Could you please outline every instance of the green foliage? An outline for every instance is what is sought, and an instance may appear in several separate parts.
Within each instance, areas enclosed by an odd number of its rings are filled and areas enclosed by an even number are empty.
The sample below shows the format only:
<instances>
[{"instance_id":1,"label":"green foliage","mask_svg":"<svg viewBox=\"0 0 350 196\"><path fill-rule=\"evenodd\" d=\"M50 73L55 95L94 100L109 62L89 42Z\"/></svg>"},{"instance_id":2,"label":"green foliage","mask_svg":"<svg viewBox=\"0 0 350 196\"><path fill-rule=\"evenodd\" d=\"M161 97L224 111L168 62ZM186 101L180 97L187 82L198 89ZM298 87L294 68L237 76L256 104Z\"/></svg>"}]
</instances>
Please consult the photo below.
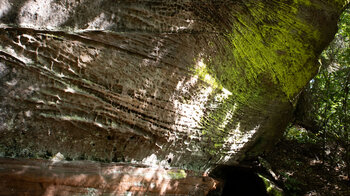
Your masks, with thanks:
<instances>
[{"instance_id":1,"label":"green foliage","mask_svg":"<svg viewBox=\"0 0 350 196\"><path fill-rule=\"evenodd\" d=\"M263 181L265 185L267 193L269 194L267 195L274 196L283 196L283 191L276 187L273 182L270 181L270 180L259 174L259 176Z\"/></svg>"},{"instance_id":2,"label":"green foliage","mask_svg":"<svg viewBox=\"0 0 350 196\"><path fill-rule=\"evenodd\" d=\"M318 143L322 145L323 152L322 159L323 162L328 161L334 165L345 162L348 168L347 172L349 176L349 166L350 162L349 158L350 124L350 98L349 94L350 84L350 9L346 9L343 13L338 24L339 30L334 39L327 49L321 54L319 60L320 66L320 70L317 76L310 82L309 86L305 91L308 96L307 118L313 119L313 125L316 126L312 134L304 129L294 126L289 128L286 133L286 138L296 140L302 143Z\"/></svg>"},{"instance_id":3,"label":"green foliage","mask_svg":"<svg viewBox=\"0 0 350 196\"><path fill-rule=\"evenodd\" d=\"M301 127L295 126L289 126L284 134L284 137L288 140L294 140L300 143L317 143L318 139L316 135L312 133Z\"/></svg>"},{"instance_id":4,"label":"green foliage","mask_svg":"<svg viewBox=\"0 0 350 196\"><path fill-rule=\"evenodd\" d=\"M294 178L290 175L286 173L281 173L282 176L284 180L284 183L285 187L290 194L291 192L291 195L298 195L298 194L301 190L300 186L301 187L303 185L302 182L301 182L295 178Z\"/></svg>"},{"instance_id":5,"label":"green foliage","mask_svg":"<svg viewBox=\"0 0 350 196\"><path fill-rule=\"evenodd\" d=\"M344 11L339 26L339 31L335 37L334 41L331 44L322 54L320 58L321 68L320 72L311 83L310 90L313 95L312 99L314 104L312 111L314 119L322 130L318 130L318 134L323 136L327 140L332 140L342 145L348 142L350 120L348 115L349 111L350 96L348 96L350 84L350 31L350 9Z\"/></svg>"}]
</instances>

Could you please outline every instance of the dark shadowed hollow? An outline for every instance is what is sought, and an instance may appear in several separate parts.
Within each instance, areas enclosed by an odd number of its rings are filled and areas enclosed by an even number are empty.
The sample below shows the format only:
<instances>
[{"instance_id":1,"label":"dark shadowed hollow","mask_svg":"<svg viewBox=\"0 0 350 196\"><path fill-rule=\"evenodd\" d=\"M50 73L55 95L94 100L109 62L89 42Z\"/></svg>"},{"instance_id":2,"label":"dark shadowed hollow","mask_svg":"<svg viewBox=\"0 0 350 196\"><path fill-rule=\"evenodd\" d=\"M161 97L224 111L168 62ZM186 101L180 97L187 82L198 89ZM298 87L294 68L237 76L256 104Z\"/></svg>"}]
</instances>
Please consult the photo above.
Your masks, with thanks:
<instances>
[{"instance_id":1,"label":"dark shadowed hollow","mask_svg":"<svg viewBox=\"0 0 350 196\"><path fill-rule=\"evenodd\" d=\"M243 167L221 165L223 166L219 166L212 171L210 175L212 177L218 179L223 182L222 186L213 192L211 192L207 195L212 196L232 196L230 195L239 196L266 196L268 195L263 181L258 175L254 169Z\"/></svg>"}]
</instances>

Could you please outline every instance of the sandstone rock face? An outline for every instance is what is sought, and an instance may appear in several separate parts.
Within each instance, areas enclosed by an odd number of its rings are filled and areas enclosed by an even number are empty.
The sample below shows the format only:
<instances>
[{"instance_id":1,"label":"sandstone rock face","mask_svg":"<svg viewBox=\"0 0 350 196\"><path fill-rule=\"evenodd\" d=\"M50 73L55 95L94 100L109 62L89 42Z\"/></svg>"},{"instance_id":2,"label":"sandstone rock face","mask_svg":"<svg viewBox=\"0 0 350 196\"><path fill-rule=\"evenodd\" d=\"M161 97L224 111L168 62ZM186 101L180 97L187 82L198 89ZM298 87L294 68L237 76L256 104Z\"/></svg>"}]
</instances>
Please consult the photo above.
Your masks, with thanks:
<instances>
[{"instance_id":1,"label":"sandstone rock face","mask_svg":"<svg viewBox=\"0 0 350 196\"><path fill-rule=\"evenodd\" d=\"M206 195L218 186L218 182L207 176L201 176L192 172L179 169L150 168L142 165L120 164L104 164L93 162L61 162L38 160L33 160L3 159L0 159L0 187L1 191L0 195L42 195L49 196L54 195L59 196L68 195L66 196L76 195Z\"/></svg>"},{"instance_id":2,"label":"sandstone rock face","mask_svg":"<svg viewBox=\"0 0 350 196\"><path fill-rule=\"evenodd\" d=\"M317 71L316 57L332 38L336 30L336 21L346 1L325 1L225 0L215 1L181 0L177 1L153 0L110 1L106 0L49 0L2 0L0 6L0 155L7 157L23 157L50 158L59 151L66 160L89 160L155 164L204 171L218 164L236 164L247 156L252 156L263 151L281 134L291 116L294 101L302 88Z\"/></svg>"}]
</instances>

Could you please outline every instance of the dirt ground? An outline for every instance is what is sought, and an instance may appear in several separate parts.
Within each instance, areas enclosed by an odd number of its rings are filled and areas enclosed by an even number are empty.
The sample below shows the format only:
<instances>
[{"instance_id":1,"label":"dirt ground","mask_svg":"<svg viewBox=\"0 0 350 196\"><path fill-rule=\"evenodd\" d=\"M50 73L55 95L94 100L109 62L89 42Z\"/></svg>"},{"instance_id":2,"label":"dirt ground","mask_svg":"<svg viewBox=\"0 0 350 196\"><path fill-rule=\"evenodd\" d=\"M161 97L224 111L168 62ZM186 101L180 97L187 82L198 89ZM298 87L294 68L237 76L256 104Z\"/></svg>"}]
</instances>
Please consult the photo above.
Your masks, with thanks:
<instances>
[{"instance_id":1,"label":"dirt ground","mask_svg":"<svg viewBox=\"0 0 350 196\"><path fill-rule=\"evenodd\" d=\"M276 183L279 186L284 190L285 195L292 195L327 196L331 195L350 196L350 183L349 178L346 174L345 167L340 161L334 161L334 156L328 153L325 157L325 163L322 162L323 156L323 150L320 144L299 143L296 141L286 140L284 139L276 145L273 151L263 157L270 165L271 169L275 175Z\"/></svg>"}]
</instances>

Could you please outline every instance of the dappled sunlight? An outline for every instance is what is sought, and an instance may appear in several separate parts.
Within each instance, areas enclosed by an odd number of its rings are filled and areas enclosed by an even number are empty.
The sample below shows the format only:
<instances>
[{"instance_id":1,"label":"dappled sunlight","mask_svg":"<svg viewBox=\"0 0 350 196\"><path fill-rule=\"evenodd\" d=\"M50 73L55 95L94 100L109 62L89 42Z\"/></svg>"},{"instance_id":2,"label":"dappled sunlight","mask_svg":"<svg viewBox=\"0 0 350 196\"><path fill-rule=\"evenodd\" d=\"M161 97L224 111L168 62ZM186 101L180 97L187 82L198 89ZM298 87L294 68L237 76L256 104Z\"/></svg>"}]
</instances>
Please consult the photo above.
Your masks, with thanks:
<instances>
[{"instance_id":1,"label":"dappled sunlight","mask_svg":"<svg viewBox=\"0 0 350 196\"><path fill-rule=\"evenodd\" d=\"M237 131L236 126L240 121L237 116L242 110L242 104L236 102L236 95L222 85L208 68L207 61L201 53L189 55L183 65L186 69L168 63L175 59L183 61L181 56L172 56L172 51L181 49L179 44L173 40L180 38L175 35L164 35L159 38L155 38L144 35L136 35L133 39L123 34L110 34L103 32L85 32L78 35L67 35L54 32L50 33L22 31L17 33L18 43L6 43L10 55L22 54L15 58L24 59L24 64L16 65L16 69L28 69L22 74L34 82L29 85L19 83L14 85L20 90L28 91L27 95L22 100L32 103L35 109L31 108L25 109L34 111L28 122L38 116L42 124L63 141L67 143L67 135L73 136L74 147L81 145L79 153L65 152L64 145L58 150L67 157L74 160L85 156L90 158L110 160L122 160L150 165L171 166L180 166L186 168L204 168L222 159L218 157L232 158L236 155L233 151L238 152L253 136L251 125L244 123L244 129ZM146 145L147 153L134 147L134 142ZM123 49L131 46L132 54L138 52L134 59L125 58L131 54ZM143 43L148 45L147 50L138 51L138 47L142 48ZM182 164L190 159L193 165L188 166ZM94 40L93 48L84 44ZM212 159L216 151L223 155ZM40 82L31 76L39 74ZM138 42L145 37L148 39L146 43ZM172 151L172 155L168 154L169 149L183 149ZM133 150L123 152L119 150L133 148ZM190 44L186 50L193 50ZM105 48L107 40L110 48ZM46 51L56 51L47 55ZM82 131L87 138L82 138ZM71 41L75 39L81 40L79 42ZM188 43L193 38L187 38ZM63 125L65 129L58 127Z\"/></svg>"},{"instance_id":2,"label":"dappled sunlight","mask_svg":"<svg viewBox=\"0 0 350 196\"><path fill-rule=\"evenodd\" d=\"M203 119L205 113L203 109L206 107L211 96L213 95L214 91L217 91L219 87L214 78L210 74L205 72L206 66L204 61L201 57L196 63L194 68L195 70L195 75L186 82L184 80L180 80L177 85L176 90L178 91L173 95L182 94L189 94L191 89L197 88L205 82L206 88L201 88L195 96L193 96L186 100L180 100L173 98L174 107L179 115L176 120L176 124L185 124L191 127L198 127ZM221 88L220 93L215 93L214 99L215 101L212 105L212 107L217 107L215 106L229 97L232 93L225 88ZM228 112L227 117L227 122L230 117Z\"/></svg>"},{"instance_id":3,"label":"dappled sunlight","mask_svg":"<svg viewBox=\"0 0 350 196\"><path fill-rule=\"evenodd\" d=\"M69 15L69 10L62 5L58 2L54 0L27 0L24 4L20 9L18 16L18 21L20 26L27 27L38 27L44 24L48 28L53 28L61 25L68 19ZM33 20L37 22L33 23Z\"/></svg>"},{"instance_id":4,"label":"dappled sunlight","mask_svg":"<svg viewBox=\"0 0 350 196\"><path fill-rule=\"evenodd\" d=\"M156 155L154 154L153 154L149 156L144 158L142 161L144 164L151 165L157 165L159 162Z\"/></svg>"},{"instance_id":5,"label":"dappled sunlight","mask_svg":"<svg viewBox=\"0 0 350 196\"><path fill-rule=\"evenodd\" d=\"M51 196L56 194L56 190L55 185L49 185L45 191L43 195L46 196Z\"/></svg>"},{"instance_id":6,"label":"dappled sunlight","mask_svg":"<svg viewBox=\"0 0 350 196\"><path fill-rule=\"evenodd\" d=\"M16 52L15 49L9 46L8 46L4 48L2 47L4 46L0 47L0 51L3 52L4 52L16 58L16 60L23 64L25 63L30 64L34 63L33 62L33 60L20 53Z\"/></svg>"},{"instance_id":7,"label":"dappled sunlight","mask_svg":"<svg viewBox=\"0 0 350 196\"><path fill-rule=\"evenodd\" d=\"M234 130L234 132L233 132L237 138L236 137L235 141L240 140L243 144L249 141L259 129L260 127L260 125L258 125L253 129L248 131L243 134L241 133L243 132L239 131L239 128ZM234 145L232 145L231 148L231 150L239 148Z\"/></svg>"},{"instance_id":8,"label":"dappled sunlight","mask_svg":"<svg viewBox=\"0 0 350 196\"><path fill-rule=\"evenodd\" d=\"M92 21L89 21L87 25L88 25L87 29L92 29L90 30L97 29L108 29L112 24L113 26L113 21L109 22L107 17L106 17L105 13L101 13L100 15L95 17Z\"/></svg>"},{"instance_id":9,"label":"dappled sunlight","mask_svg":"<svg viewBox=\"0 0 350 196\"><path fill-rule=\"evenodd\" d=\"M243 120L242 122L236 118L237 116L245 106L241 104L234 94L223 86L219 80L217 80L215 76L211 75L212 71L205 62L208 61L200 57L195 66L195 76L200 80L204 82L208 85L210 90L206 95L206 97L211 97L212 100L207 99L205 103L207 110L201 117L200 125L201 129L202 140L208 142L208 149L212 148L217 150L209 150L210 155L218 153L222 154L217 162L222 163L226 163L235 159L235 155L254 137L254 135L258 130L260 126L253 127ZM243 128L241 127L241 123L244 124ZM235 88L229 87L233 89Z\"/></svg>"},{"instance_id":10,"label":"dappled sunlight","mask_svg":"<svg viewBox=\"0 0 350 196\"><path fill-rule=\"evenodd\" d=\"M4 15L5 15L9 12L11 8L11 4L10 4L9 0L4 0L0 1L0 18Z\"/></svg>"},{"instance_id":11,"label":"dappled sunlight","mask_svg":"<svg viewBox=\"0 0 350 196\"><path fill-rule=\"evenodd\" d=\"M221 157L224 163L229 161L232 157L232 155L238 153L241 148L243 148L254 135L259 129L260 126L259 125L257 126L253 129L249 131L243 132L240 129L240 122L235 129L225 138L225 143L223 144L225 148L229 149L230 150L226 153L229 153L229 155L222 157Z\"/></svg>"},{"instance_id":12,"label":"dappled sunlight","mask_svg":"<svg viewBox=\"0 0 350 196\"><path fill-rule=\"evenodd\" d=\"M75 93L75 90L72 88L70 87L68 87L63 91L71 93Z\"/></svg>"},{"instance_id":13,"label":"dappled sunlight","mask_svg":"<svg viewBox=\"0 0 350 196\"><path fill-rule=\"evenodd\" d=\"M193 20L188 19L184 21L187 23L187 24L183 26L174 26L169 29L172 31L177 32L189 29L193 29L192 28L195 23L195 21Z\"/></svg>"},{"instance_id":14,"label":"dappled sunlight","mask_svg":"<svg viewBox=\"0 0 350 196\"><path fill-rule=\"evenodd\" d=\"M65 157L64 159L64 155L63 155L59 152L53 156L50 160L54 163L62 161L64 161Z\"/></svg>"},{"instance_id":15,"label":"dappled sunlight","mask_svg":"<svg viewBox=\"0 0 350 196\"><path fill-rule=\"evenodd\" d=\"M300 1L287 1L280 4L275 1L259 1L253 4L248 1L209 1L205 3L196 1L129 1L89 0L74 1L52 0L5 0L0 2L1 36L0 58L10 73L1 81L2 100L3 104L0 113L4 125L1 133L3 138L16 138L3 141L6 156L30 156L56 160L58 152L62 155L57 164L67 160L94 160L102 162L125 162L133 166L124 171L111 167L107 170L101 186L106 187L113 193L129 194L134 191L154 191L160 194L177 193L185 183L181 181L193 177L185 169L207 171L219 164L236 164L259 142L258 150L262 151L264 142L278 134L280 128L284 127L293 107L289 101L302 87L313 71L308 67L317 48L314 43L325 42L319 38L320 31L310 27L317 26L303 18L309 14L307 9L301 10L298 17L288 9L299 6ZM89 174L74 176L81 184L89 178L98 181ZM82 192L93 193L102 187L93 186ZM111 179L120 184L109 187L105 183ZM271 34L271 29L275 29L275 34ZM49 169L56 168L54 163ZM323 14L314 16L322 18ZM166 169L176 167L182 169ZM265 137L260 141L259 136Z\"/></svg>"},{"instance_id":16,"label":"dappled sunlight","mask_svg":"<svg viewBox=\"0 0 350 196\"><path fill-rule=\"evenodd\" d=\"M219 126L219 128L224 129L227 125L233 116L234 113L236 109L236 104L234 104L233 109L227 112L227 113L223 121ZM236 130L234 131L235 133L237 129L239 130L240 123L239 125L238 123Z\"/></svg>"}]
</instances>

